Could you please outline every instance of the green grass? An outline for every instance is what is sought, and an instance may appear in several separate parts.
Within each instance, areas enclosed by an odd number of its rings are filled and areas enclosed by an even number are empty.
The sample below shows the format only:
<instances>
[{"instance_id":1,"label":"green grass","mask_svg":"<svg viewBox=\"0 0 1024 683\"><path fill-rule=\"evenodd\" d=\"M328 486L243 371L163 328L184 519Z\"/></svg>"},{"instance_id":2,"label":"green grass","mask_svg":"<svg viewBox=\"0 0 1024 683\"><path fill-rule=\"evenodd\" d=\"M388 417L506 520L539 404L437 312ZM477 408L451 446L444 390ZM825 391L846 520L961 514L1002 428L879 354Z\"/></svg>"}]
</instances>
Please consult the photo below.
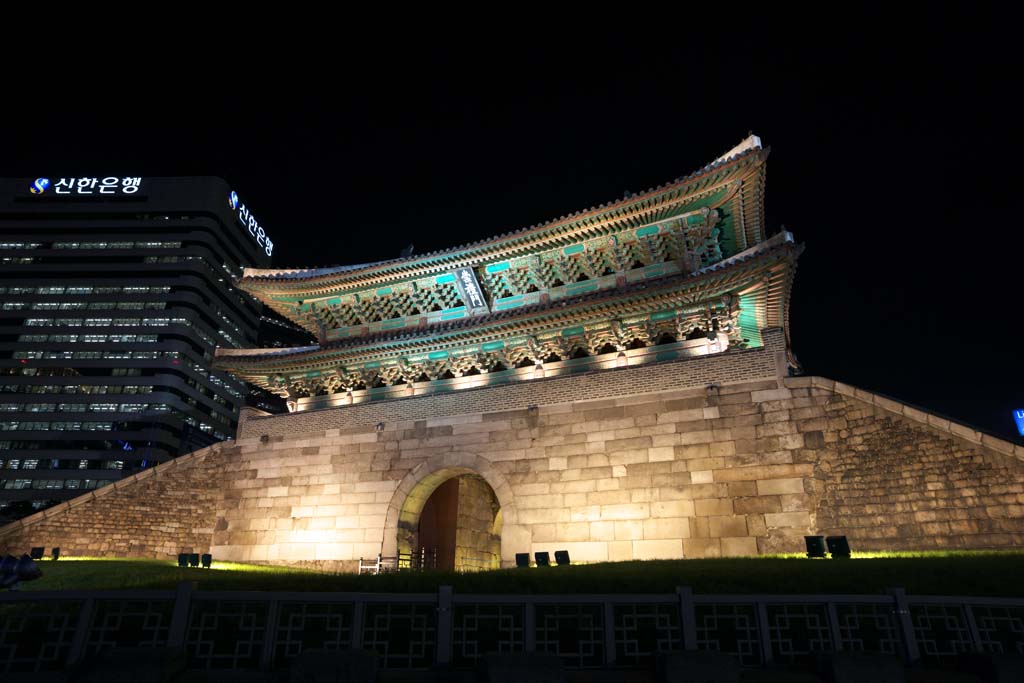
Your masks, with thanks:
<instances>
[{"instance_id":1,"label":"green grass","mask_svg":"<svg viewBox=\"0 0 1024 683\"><path fill-rule=\"evenodd\" d=\"M174 563L156 560L72 559L40 562L44 578L23 585L23 590L118 589L169 589L181 581L195 581L199 590L432 592L442 585L451 585L459 593L572 593L673 592L676 586L689 585L698 593L880 593L892 586L901 586L913 594L1024 596L1024 552L855 553L852 560L809 560L800 556L603 563L539 569L516 569L464 574L437 572L387 574L382 576L325 573L289 568L214 562L213 570L178 568Z\"/></svg>"}]
</instances>

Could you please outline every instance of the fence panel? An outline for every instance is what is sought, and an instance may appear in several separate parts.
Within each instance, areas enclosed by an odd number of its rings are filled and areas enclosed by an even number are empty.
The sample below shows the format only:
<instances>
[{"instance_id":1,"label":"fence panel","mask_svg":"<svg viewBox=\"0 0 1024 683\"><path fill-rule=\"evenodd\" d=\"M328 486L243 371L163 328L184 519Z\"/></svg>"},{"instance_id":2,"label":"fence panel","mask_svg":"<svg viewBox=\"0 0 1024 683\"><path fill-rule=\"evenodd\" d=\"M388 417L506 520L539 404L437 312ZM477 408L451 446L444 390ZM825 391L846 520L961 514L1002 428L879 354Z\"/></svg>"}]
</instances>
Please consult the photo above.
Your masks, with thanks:
<instances>
[{"instance_id":1,"label":"fence panel","mask_svg":"<svg viewBox=\"0 0 1024 683\"><path fill-rule=\"evenodd\" d=\"M747 668L772 663L801 667L823 653L838 651L896 654L941 666L968 652L1024 654L1024 599L906 595L897 589L883 595L696 595L682 587L674 595L516 595L452 594L448 588L436 594L199 592L186 585L176 591L32 592L0 594L0 674L63 670L77 659L111 647L158 647L183 644L192 669L283 670L302 650L342 650L355 647L375 651L384 669L422 669L436 666L475 667L483 654L539 651L558 655L568 668L650 668L659 653L684 649L711 650L736 655Z\"/></svg>"}]
</instances>

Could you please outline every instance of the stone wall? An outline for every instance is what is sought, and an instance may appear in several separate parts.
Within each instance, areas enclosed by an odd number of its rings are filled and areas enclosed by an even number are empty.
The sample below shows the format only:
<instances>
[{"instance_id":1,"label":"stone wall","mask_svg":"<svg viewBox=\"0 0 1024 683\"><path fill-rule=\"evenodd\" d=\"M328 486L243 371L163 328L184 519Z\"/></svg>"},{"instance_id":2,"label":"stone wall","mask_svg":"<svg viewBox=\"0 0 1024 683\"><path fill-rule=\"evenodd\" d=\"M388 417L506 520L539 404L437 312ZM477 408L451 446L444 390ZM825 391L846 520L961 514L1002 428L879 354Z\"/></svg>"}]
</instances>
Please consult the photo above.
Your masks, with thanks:
<instances>
[{"instance_id":1,"label":"stone wall","mask_svg":"<svg viewBox=\"0 0 1024 683\"><path fill-rule=\"evenodd\" d=\"M165 463L26 518L0 529L0 555L9 553L19 555L36 546L60 547L63 556L114 557L148 557L171 558L182 552L206 553L210 548L221 491L224 458L233 450L219 443Z\"/></svg>"},{"instance_id":2,"label":"stone wall","mask_svg":"<svg viewBox=\"0 0 1024 683\"><path fill-rule=\"evenodd\" d=\"M470 475L459 476L458 509L458 518L455 554L455 567L461 570L473 571L500 567L501 559L500 534L495 534L495 519L500 508L492 490L482 478Z\"/></svg>"},{"instance_id":3,"label":"stone wall","mask_svg":"<svg viewBox=\"0 0 1024 683\"><path fill-rule=\"evenodd\" d=\"M818 530L823 534L840 533L854 539L855 547L877 549L940 549L977 547L1006 548L1024 543L1024 448L1012 445L880 397L872 397L874 405L864 402L865 392L838 385L847 395L836 393L836 384L815 377L812 392L817 397L825 397L825 415L833 429L824 431L813 482ZM805 436L817 442L817 435L811 431Z\"/></svg>"},{"instance_id":4,"label":"stone wall","mask_svg":"<svg viewBox=\"0 0 1024 683\"><path fill-rule=\"evenodd\" d=\"M464 396L428 396L390 403L251 419L235 445L205 450L16 524L0 530L0 549L21 552L33 545L59 545L75 554L128 554L166 558L193 546L226 560L303 564L352 569L359 558L397 553L400 530L415 529L420 509L435 487L452 477L473 473L493 491L501 510L501 559L510 566L516 552L569 550L574 561L694 557L802 551L805 533L846 533L854 549L1017 547L1024 539L1024 449L873 394L821 378L779 378L776 349L767 349L612 371L591 378L569 377L538 381L533 400L509 392L509 409L494 411L489 389L467 390ZM680 378L692 376L686 364L720 363L732 357L743 365L772 361L773 376L680 388ZM473 396L482 397L487 410L473 410ZM358 425L346 411L365 411Z\"/></svg>"}]
</instances>

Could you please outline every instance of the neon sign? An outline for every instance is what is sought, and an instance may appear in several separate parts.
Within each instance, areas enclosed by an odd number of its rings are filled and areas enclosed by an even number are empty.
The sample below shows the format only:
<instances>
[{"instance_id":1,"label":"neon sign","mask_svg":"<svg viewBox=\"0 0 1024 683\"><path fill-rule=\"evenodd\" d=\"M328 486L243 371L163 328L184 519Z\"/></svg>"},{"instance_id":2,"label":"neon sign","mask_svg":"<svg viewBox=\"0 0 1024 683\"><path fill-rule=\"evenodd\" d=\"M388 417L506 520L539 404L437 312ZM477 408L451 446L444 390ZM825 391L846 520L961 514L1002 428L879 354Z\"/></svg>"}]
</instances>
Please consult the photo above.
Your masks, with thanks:
<instances>
[{"instance_id":1,"label":"neon sign","mask_svg":"<svg viewBox=\"0 0 1024 683\"><path fill-rule=\"evenodd\" d=\"M140 190L142 178L138 177L106 177L102 178L88 177L73 178L61 178L54 184L47 178L37 178L30 185L29 192L34 195L77 195L81 196L98 195L134 195Z\"/></svg>"},{"instance_id":2,"label":"neon sign","mask_svg":"<svg viewBox=\"0 0 1024 683\"><path fill-rule=\"evenodd\" d=\"M272 255L273 243L262 227L248 209L244 203L241 203L236 191L230 191L228 199L228 204L231 209L236 215L240 223L245 227L261 248L263 248L268 256Z\"/></svg>"}]
</instances>

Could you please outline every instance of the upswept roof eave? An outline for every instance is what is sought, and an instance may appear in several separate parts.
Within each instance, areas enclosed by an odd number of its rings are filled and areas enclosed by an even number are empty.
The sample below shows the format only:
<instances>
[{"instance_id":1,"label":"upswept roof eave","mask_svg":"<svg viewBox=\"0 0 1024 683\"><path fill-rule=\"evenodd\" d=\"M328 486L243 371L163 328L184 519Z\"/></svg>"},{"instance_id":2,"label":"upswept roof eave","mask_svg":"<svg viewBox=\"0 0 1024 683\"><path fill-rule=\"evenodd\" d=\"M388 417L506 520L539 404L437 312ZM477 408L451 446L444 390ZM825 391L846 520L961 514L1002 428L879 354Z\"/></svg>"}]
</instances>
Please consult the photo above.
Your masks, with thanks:
<instances>
[{"instance_id":1,"label":"upswept roof eave","mask_svg":"<svg viewBox=\"0 0 1024 683\"><path fill-rule=\"evenodd\" d=\"M439 333L450 332L467 336L476 332L497 334L503 328L509 328L528 318L557 317L565 309L559 304L587 304L585 312L598 310L622 296L622 291L605 291L590 301L585 300L595 295L585 295L576 300L562 300L542 308L516 309L496 315L487 320L469 318L451 322L443 329L432 328L429 334L407 334L354 339L348 342L301 348L290 354L282 354L280 349L274 349L272 354L264 354L259 349L247 354L244 350L235 350L230 354L218 355L218 360L235 359L235 363L218 363L219 368L243 375L255 375L260 366L276 360L301 362L306 359L312 360L323 354L343 354L378 344L396 346L393 351L401 351L400 346L428 342ZM650 282L631 291L637 298L633 305L643 308L643 302L671 295L673 288L683 284L692 289L742 270L757 267L759 261L766 261L785 251L781 258L790 264L782 268L777 275L769 278L770 282L764 292L765 303L771 311L768 318L776 319L781 316L779 323L788 328L788 301L796 260L804 247L795 243L790 233L781 233L768 242L753 248L724 262L707 267L684 279L674 278L652 287ZM264 368L264 372L289 372L283 368ZM779 308L779 294L785 300ZM482 321L486 328L479 326Z\"/></svg>"},{"instance_id":2,"label":"upswept roof eave","mask_svg":"<svg viewBox=\"0 0 1024 683\"><path fill-rule=\"evenodd\" d=\"M396 259L358 266L343 266L309 269L268 269L246 268L237 283L239 287L256 295L256 291L278 287L301 288L319 285L326 287L336 286L350 279L369 280L407 277L413 269L419 268L427 272L413 275L419 277L439 268L449 269L458 265L452 261L471 259L492 259L498 250L514 252L536 248L536 245L524 245L518 244L528 238L535 241L558 239L558 230L576 223L596 220L602 216L613 221L625 218L625 211L673 192L682 192L671 201L680 202L710 189L709 185L701 183L716 173L721 173L742 162L754 160L761 167L771 150L756 144L743 148L745 142L733 149L744 148L740 152L719 159L686 176L648 190L644 193L586 209L540 224L494 236L483 240L403 259Z\"/></svg>"}]
</instances>

